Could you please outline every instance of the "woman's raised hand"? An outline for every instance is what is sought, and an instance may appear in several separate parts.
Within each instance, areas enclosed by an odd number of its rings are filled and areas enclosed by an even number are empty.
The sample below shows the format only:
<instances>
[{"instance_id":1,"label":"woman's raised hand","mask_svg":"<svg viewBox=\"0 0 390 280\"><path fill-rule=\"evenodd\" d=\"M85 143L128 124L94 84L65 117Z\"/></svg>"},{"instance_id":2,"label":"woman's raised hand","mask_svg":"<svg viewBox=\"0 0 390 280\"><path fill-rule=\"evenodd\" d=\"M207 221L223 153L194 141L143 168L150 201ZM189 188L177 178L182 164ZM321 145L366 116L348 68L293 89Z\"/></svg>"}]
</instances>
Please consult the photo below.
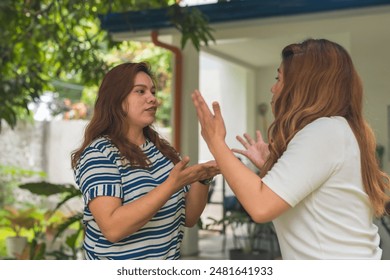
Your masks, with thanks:
<instances>
[{"instance_id":1,"label":"woman's raised hand","mask_svg":"<svg viewBox=\"0 0 390 280\"><path fill-rule=\"evenodd\" d=\"M225 141L226 134L226 130L220 107L217 102L213 102L212 106L214 115L210 110L201 94L197 89L192 94L192 99L197 112L198 119L201 127L201 134L207 144L212 154L214 146L219 144Z\"/></svg>"},{"instance_id":2,"label":"woman's raised hand","mask_svg":"<svg viewBox=\"0 0 390 280\"><path fill-rule=\"evenodd\" d=\"M258 129L256 132L256 141L253 140L248 133L244 133L245 141L241 136L236 136L236 139L244 146L245 150L236 149L232 149L233 152L240 154L248 158L258 169L262 168L269 155L269 151L268 144L264 142L260 131Z\"/></svg>"}]
</instances>

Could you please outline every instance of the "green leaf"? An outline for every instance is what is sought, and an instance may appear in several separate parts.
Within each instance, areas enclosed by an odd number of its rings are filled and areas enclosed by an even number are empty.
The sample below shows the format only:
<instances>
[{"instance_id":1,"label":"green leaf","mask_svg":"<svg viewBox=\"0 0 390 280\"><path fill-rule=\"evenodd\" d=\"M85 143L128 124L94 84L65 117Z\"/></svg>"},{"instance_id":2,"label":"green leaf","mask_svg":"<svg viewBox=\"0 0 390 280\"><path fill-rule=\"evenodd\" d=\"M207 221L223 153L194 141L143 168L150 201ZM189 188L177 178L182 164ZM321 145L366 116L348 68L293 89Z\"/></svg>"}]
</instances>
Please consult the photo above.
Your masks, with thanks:
<instances>
[{"instance_id":1,"label":"green leaf","mask_svg":"<svg viewBox=\"0 0 390 280\"><path fill-rule=\"evenodd\" d=\"M80 195L80 192L73 185L69 184L53 184L48 182L42 181L40 182L36 182L23 184L19 185L19 188L27 190L34 194L48 196L57 194L68 193L73 195L75 194Z\"/></svg>"},{"instance_id":2,"label":"green leaf","mask_svg":"<svg viewBox=\"0 0 390 280\"><path fill-rule=\"evenodd\" d=\"M58 226L58 231L54 237L54 241L56 239L64 233L69 227L75 223L81 223L83 216L83 214L82 213L78 213L73 216L69 218L63 223Z\"/></svg>"}]
</instances>

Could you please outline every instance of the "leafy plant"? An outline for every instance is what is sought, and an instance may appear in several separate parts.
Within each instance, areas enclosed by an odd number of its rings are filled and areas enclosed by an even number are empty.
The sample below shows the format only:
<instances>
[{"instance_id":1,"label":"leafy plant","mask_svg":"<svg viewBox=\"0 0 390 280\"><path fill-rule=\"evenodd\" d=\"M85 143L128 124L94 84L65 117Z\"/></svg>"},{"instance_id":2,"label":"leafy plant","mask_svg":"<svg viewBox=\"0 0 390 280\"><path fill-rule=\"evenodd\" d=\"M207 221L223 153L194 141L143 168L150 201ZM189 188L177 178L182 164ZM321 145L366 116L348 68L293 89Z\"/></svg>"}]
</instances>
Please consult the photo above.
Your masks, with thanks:
<instances>
[{"instance_id":1,"label":"leafy plant","mask_svg":"<svg viewBox=\"0 0 390 280\"><path fill-rule=\"evenodd\" d=\"M45 256L46 252L46 243L42 242L40 242L35 238L33 238L33 239L24 250L20 256L17 256L17 259L22 260L43 260L47 258Z\"/></svg>"},{"instance_id":2,"label":"leafy plant","mask_svg":"<svg viewBox=\"0 0 390 280\"><path fill-rule=\"evenodd\" d=\"M7 246L12 246L11 244L15 242L26 242L27 244L23 251L20 253L14 253L16 259L44 259L44 256L46 248L46 244L40 240L44 229L44 214L34 206L30 206L19 209L15 207L5 206L2 213L2 220L1 227L11 229L15 235L14 237L21 238L21 237L25 240L15 239L9 235L8 238L11 238ZM32 237L31 241L27 242L31 235Z\"/></svg>"},{"instance_id":3,"label":"leafy plant","mask_svg":"<svg viewBox=\"0 0 390 280\"><path fill-rule=\"evenodd\" d=\"M33 0L29 1L21 0L1 0L0 5L0 23L1 29L0 52L0 115L0 129L3 120L13 127L17 124L17 120L29 113L28 103L38 101L43 93L47 91L53 91L58 86L58 82L69 82L80 87L97 86L111 65L103 56L109 50L118 48L122 44L113 41L108 33L100 28L99 15L110 13L142 10L163 7L175 11L170 13L175 26L183 33L182 46L190 39L199 50L199 44L203 41L207 44L208 39L212 39L211 30L207 26L207 20L195 9L182 8L173 0L141 0L137 1L121 0L108 1L78 0Z\"/></svg>"},{"instance_id":4,"label":"leafy plant","mask_svg":"<svg viewBox=\"0 0 390 280\"><path fill-rule=\"evenodd\" d=\"M60 249L50 253L51 256L60 259L76 259L78 253L81 249L80 241L82 238L84 231L82 220L83 214L80 212L76 212L70 216L58 221L47 228L48 232L52 235L52 242L61 237L65 237L65 243ZM19 188L27 190L36 195L45 196L60 195L61 197L55 208L51 212L50 216L51 216L71 199L81 197L81 192L71 184L54 184L44 181L31 183L21 184ZM72 234L67 234L70 230ZM69 253L65 252L69 250Z\"/></svg>"},{"instance_id":5,"label":"leafy plant","mask_svg":"<svg viewBox=\"0 0 390 280\"><path fill-rule=\"evenodd\" d=\"M4 212L2 216L2 222L0 225L2 227L6 227L12 230L16 237L20 237L23 230L30 230L34 228L38 220L32 215L36 210L35 208L31 207L24 209L19 209L9 206L5 206L3 210Z\"/></svg>"},{"instance_id":6,"label":"leafy plant","mask_svg":"<svg viewBox=\"0 0 390 280\"><path fill-rule=\"evenodd\" d=\"M171 18L171 21L178 30L183 34L181 40L181 48L184 48L188 40L191 40L195 48L199 51L202 42L204 42L206 46L210 40L214 42L214 38L212 34L214 30L208 26L208 19L203 15L201 11L195 7L182 7L177 4L171 6L171 8L168 12Z\"/></svg>"}]
</instances>

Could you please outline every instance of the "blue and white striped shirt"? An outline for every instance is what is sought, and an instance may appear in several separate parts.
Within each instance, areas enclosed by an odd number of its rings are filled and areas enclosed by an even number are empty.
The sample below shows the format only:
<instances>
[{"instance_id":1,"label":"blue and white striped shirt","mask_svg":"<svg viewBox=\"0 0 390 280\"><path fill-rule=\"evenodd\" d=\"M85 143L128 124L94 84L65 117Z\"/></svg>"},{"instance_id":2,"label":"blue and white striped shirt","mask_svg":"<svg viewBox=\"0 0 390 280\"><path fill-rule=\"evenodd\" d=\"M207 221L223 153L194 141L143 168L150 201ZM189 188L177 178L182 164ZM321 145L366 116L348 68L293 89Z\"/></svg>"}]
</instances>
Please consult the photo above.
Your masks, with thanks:
<instances>
[{"instance_id":1,"label":"blue and white striped shirt","mask_svg":"<svg viewBox=\"0 0 390 280\"><path fill-rule=\"evenodd\" d=\"M75 179L83 195L85 205L84 210L85 237L83 246L85 250L85 259L178 259L180 255L180 246L183 236L183 230L185 218L185 201L184 196L189 187L186 187L174 194L149 222L136 232L116 243L112 243L104 237L88 207L88 203L97 196L111 196L121 198L123 205L127 204L143 196L165 181L174 165L171 161L164 156L150 140L140 147L151 161L151 167L147 169L134 168L128 165L123 165L119 151L107 137L100 137L93 141L84 151L81 156L75 172Z\"/></svg>"}]
</instances>

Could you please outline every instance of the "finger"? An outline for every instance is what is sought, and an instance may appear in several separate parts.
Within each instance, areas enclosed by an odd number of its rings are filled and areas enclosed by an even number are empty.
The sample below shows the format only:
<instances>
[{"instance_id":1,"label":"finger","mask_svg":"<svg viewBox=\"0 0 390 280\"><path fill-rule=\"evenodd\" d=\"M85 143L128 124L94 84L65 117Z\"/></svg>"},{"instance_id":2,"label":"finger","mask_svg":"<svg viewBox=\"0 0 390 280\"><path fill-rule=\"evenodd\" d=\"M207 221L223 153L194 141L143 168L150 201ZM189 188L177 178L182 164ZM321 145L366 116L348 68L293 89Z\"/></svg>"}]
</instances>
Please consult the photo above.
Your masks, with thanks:
<instances>
[{"instance_id":1,"label":"finger","mask_svg":"<svg viewBox=\"0 0 390 280\"><path fill-rule=\"evenodd\" d=\"M199 106L199 98L200 98L199 96L200 94L198 90L194 90L192 94L191 95L192 100L196 108Z\"/></svg>"},{"instance_id":2,"label":"finger","mask_svg":"<svg viewBox=\"0 0 390 280\"><path fill-rule=\"evenodd\" d=\"M258 130L256 130L257 143L258 142L264 142L264 140L263 140L261 132Z\"/></svg>"},{"instance_id":3,"label":"finger","mask_svg":"<svg viewBox=\"0 0 390 280\"><path fill-rule=\"evenodd\" d=\"M236 138L247 150L248 146L247 142L245 142L243 138L240 136L236 136Z\"/></svg>"},{"instance_id":4,"label":"finger","mask_svg":"<svg viewBox=\"0 0 390 280\"><path fill-rule=\"evenodd\" d=\"M240 155L246 156L246 151L237 149L235 149L234 148L230 150L234 153L235 153L242 154Z\"/></svg>"},{"instance_id":5,"label":"finger","mask_svg":"<svg viewBox=\"0 0 390 280\"><path fill-rule=\"evenodd\" d=\"M187 165L190 161L190 157L188 156L184 156L182 160L183 165L184 167L187 166Z\"/></svg>"},{"instance_id":6,"label":"finger","mask_svg":"<svg viewBox=\"0 0 390 280\"><path fill-rule=\"evenodd\" d=\"M255 142L248 133L244 133L244 137L245 137L248 143L252 145L256 143Z\"/></svg>"},{"instance_id":7,"label":"finger","mask_svg":"<svg viewBox=\"0 0 390 280\"><path fill-rule=\"evenodd\" d=\"M210 123L213 118L214 117L206 103L204 99L198 90L195 90L192 95L193 102L196 110L198 120L201 127L202 132L205 127L206 127L208 123ZM202 135L203 137L203 132Z\"/></svg>"},{"instance_id":8,"label":"finger","mask_svg":"<svg viewBox=\"0 0 390 280\"><path fill-rule=\"evenodd\" d=\"M181 170L185 169L185 168L188 164L190 160L189 156L184 156L181 161L177 163L179 169Z\"/></svg>"},{"instance_id":9,"label":"finger","mask_svg":"<svg viewBox=\"0 0 390 280\"><path fill-rule=\"evenodd\" d=\"M220 120L223 121L223 119L219 103L215 101L215 102L212 103L212 106L215 118Z\"/></svg>"},{"instance_id":10,"label":"finger","mask_svg":"<svg viewBox=\"0 0 390 280\"><path fill-rule=\"evenodd\" d=\"M194 90L194 91L192 94L192 99L194 104L197 111L198 117L211 117L213 116L203 97L199 91L198 90Z\"/></svg>"},{"instance_id":11,"label":"finger","mask_svg":"<svg viewBox=\"0 0 390 280\"><path fill-rule=\"evenodd\" d=\"M199 101L201 97L199 92L196 90L192 93L191 97L196 110L197 115L200 122L202 123L203 119L203 115L201 110L200 107L200 101Z\"/></svg>"}]
</instances>

